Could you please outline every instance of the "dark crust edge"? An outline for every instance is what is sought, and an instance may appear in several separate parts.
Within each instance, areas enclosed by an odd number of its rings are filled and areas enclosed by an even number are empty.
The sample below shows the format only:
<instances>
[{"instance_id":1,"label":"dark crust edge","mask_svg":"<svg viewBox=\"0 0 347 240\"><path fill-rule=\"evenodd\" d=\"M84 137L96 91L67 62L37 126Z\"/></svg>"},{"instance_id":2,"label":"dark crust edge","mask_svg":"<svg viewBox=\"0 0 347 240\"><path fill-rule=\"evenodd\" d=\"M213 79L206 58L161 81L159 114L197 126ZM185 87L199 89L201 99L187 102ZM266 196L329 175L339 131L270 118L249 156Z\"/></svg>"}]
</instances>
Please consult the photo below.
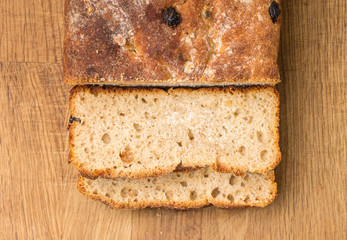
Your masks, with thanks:
<instances>
[{"instance_id":1,"label":"dark crust edge","mask_svg":"<svg viewBox=\"0 0 347 240\"><path fill-rule=\"evenodd\" d=\"M168 174L174 171L178 164L174 165L170 168L169 167L153 169L152 171L127 173L117 173L111 168L95 170L91 171L81 166L76 155L74 144L74 133L77 122L73 122L69 128L69 163L73 163L80 173L83 176L90 179L96 179L97 177L108 178L116 178L120 177L127 178L139 178L156 177ZM199 91L203 90L212 91L220 90L232 92L246 92L266 90L274 94L276 101L276 126L273 126L275 132L274 134L277 151L276 158L272 164L263 169L259 169L253 172L265 174L270 170L274 169L281 161L281 154L279 144L279 94L275 87L269 86L251 86L249 87L228 87L220 88L222 87L194 88L175 88L175 91ZM129 91L133 92L140 91L146 91L158 93L168 92L160 88L149 88L143 87L137 88L126 88L111 86L104 87L92 85L78 85L71 89L70 93L69 104L70 114L74 117L75 109L75 98L78 93L88 91L90 92L92 88L95 88L98 92L109 93ZM214 163L210 166L214 171L222 173L232 173L236 175L243 175L249 170L232 167ZM195 166L198 167L205 167L203 166Z\"/></svg>"},{"instance_id":2,"label":"dark crust edge","mask_svg":"<svg viewBox=\"0 0 347 240\"><path fill-rule=\"evenodd\" d=\"M83 176L79 175L77 184L77 188L81 193L90 198L94 200L99 201L115 209L132 209L157 208L169 208L182 210L199 208L211 205L221 208L233 208L256 207L264 207L270 204L274 201L277 196L277 184L275 180L274 170L267 172L267 174L272 182L271 186L271 190L272 194L270 198L263 202L258 204L236 204L226 201L208 200L207 198L201 201L193 202L184 202L162 201L143 201L135 203L122 203L115 201L111 199L107 199L100 195L95 195L91 194L85 189L84 184L84 180Z\"/></svg>"},{"instance_id":3,"label":"dark crust edge","mask_svg":"<svg viewBox=\"0 0 347 240\"><path fill-rule=\"evenodd\" d=\"M65 83L70 85L74 84L74 81L71 81L67 80L67 75L66 70L67 66L66 59L66 53L68 37L68 22L68 9L70 5L71 1L72 0L65 0L64 3L64 31L63 50L63 71L63 78Z\"/></svg>"},{"instance_id":4,"label":"dark crust edge","mask_svg":"<svg viewBox=\"0 0 347 240\"><path fill-rule=\"evenodd\" d=\"M80 84L99 84L101 85L106 84L112 86L131 86L135 87L139 86L158 87L170 87L174 86L181 87L213 87L217 85L226 86L244 85L245 84L252 86L253 85L259 85L263 84L270 85L274 85L280 82L280 77L274 79L270 78L246 78L248 79L240 78L234 78L219 80L213 79L209 79L208 81L204 78L200 79L180 81L174 78L163 81L158 80L154 81L150 81L145 79L138 79L122 81L121 80L107 81L102 82L95 78L91 79L83 78L73 78L66 75L64 70L64 82L69 85L72 86ZM63 43L65 44L66 39ZM64 62L64 66L66 65Z\"/></svg>"}]
</instances>

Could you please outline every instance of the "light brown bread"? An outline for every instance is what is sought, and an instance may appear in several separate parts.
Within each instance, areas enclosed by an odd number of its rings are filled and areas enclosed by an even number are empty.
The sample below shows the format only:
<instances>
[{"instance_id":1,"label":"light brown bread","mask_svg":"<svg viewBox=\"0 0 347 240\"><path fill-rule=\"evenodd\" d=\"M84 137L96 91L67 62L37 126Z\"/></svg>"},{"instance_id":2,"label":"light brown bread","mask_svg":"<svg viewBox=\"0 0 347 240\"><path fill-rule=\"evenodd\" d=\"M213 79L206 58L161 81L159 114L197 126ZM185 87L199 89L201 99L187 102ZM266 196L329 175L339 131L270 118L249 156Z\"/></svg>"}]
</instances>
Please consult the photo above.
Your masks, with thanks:
<instances>
[{"instance_id":1,"label":"light brown bread","mask_svg":"<svg viewBox=\"0 0 347 240\"><path fill-rule=\"evenodd\" d=\"M231 174L217 173L206 168L190 173L185 173L177 174L173 173L156 178L138 179L109 179L99 178L95 180L88 179L81 176L79 177L78 188L82 193L93 199L102 201L114 208L124 208L133 209L149 207L165 207L183 209L192 208L196 208L212 204L218 207L228 208L252 206L263 207L273 202L277 194L277 186L274 180L274 172L272 171L265 175L254 173L247 173L242 177Z\"/></svg>"},{"instance_id":2,"label":"light brown bread","mask_svg":"<svg viewBox=\"0 0 347 240\"><path fill-rule=\"evenodd\" d=\"M142 0L66 0L65 9L64 70L64 80L70 84L84 84L89 83L127 85L176 86L187 86L245 84L274 84L280 81L277 60L279 46L281 17L279 9L280 0L264 0L158 0L154 1ZM167 15L173 16L174 22L167 22ZM275 14L270 15L270 7Z\"/></svg>"},{"instance_id":3,"label":"light brown bread","mask_svg":"<svg viewBox=\"0 0 347 240\"><path fill-rule=\"evenodd\" d=\"M242 174L247 171L265 173L272 169L278 164L280 159L278 127L279 102L276 90L271 87L229 88L173 89L166 91L159 89L154 89L78 86L71 91L70 110L72 117L70 129L70 159L84 176L91 178L101 177L112 178L120 177L139 178L164 175L172 172L178 167L189 168L211 166L215 171Z\"/></svg>"}]
</instances>

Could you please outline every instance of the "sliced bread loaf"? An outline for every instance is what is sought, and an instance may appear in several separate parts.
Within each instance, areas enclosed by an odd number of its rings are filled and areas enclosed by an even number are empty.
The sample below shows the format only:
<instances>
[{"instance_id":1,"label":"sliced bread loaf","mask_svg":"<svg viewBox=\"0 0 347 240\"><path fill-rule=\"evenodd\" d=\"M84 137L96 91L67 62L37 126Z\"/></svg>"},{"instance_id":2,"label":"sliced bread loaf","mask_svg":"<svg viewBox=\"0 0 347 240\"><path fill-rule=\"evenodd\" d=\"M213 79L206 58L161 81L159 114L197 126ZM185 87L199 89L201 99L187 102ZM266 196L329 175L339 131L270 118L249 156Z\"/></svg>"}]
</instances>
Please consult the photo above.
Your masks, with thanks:
<instances>
[{"instance_id":1,"label":"sliced bread loaf","mask_svg":"<svg viewBox=\"0 0 347 240\"><path fill-rule=\"evenodd\" d=\"M92 180L79 176L78 189L84 194L96 200L99 200L115 208L127 208L166 207L183 209L190 208L196 208L211 204L224 208L252 206L263 207L271 203L277 195L277 186L274 180L274 173L272 170L266 175L254 173L246 173L243 177L230 174L217 173L206 168L190 173L185 173L177 174L173 173L156 178L138 179L126 179L122 178L114 179L108 179L100 178Z\"/></svg>"},{"instance_id":2,"label":"sliced bread loaf","mask_svg":"<svg viewBox=\"0 0 347 240\"><path fill-rule=\"evenodd\" d=\"M278 164L280 159L278 126L279 122L279 103L277 91L272 87L228 88L174 89L165 90L148 88L130 88L80 86L73 88L70 99L70 110L72 115L70 119L70 159L84 176L95 178L99 176L109 178L123 177L134 178L140 178L164 175L173 172L177 166L184 168L209 166L216 171L228 173L242 174L247 171L265 173L272 169Z\"/></svg>"}]
</instances>

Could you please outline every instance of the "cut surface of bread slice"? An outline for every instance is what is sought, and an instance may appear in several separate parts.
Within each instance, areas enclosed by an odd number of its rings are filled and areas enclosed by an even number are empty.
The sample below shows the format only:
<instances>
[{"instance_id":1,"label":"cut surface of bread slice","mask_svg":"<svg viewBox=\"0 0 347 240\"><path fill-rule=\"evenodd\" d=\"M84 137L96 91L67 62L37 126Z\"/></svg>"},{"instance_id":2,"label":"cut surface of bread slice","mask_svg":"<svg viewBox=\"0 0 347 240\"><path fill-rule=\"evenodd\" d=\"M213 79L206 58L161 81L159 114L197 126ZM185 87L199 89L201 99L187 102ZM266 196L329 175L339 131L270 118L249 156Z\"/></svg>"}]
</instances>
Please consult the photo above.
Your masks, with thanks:
<instances>
[{"instance_id":1,"label":"cut surface of bread slice","mask_svg":"<svg viewBox=\"0 0 347 240\"><path fill-rule=\"evenodd\" d=\"M193 168L209 166L216 171L228 173L242 174L247 171L265 173L274 168L280 162L280 154L278 142L279 108L278 94L273 87L228 88L174 89L165 90L149 88L130 88L79 86L72 90L70 101L71 122L69 139L70 143L70 159L83 175L90 178L102 177L109 178L123 177L132 178L140 178L163 175L173 172L177 167L184 168Z\"/></svg>"},{"instance_id":2,"label":"cut surface of bread slice","mask_svg":"<svg viewBox=\"0 0 347 240\"><path fill-rule=\"evenodd\" d=\"M64 80L70 84L101 84L167 86L202 86L240 84L277 84L280 79L277 63L280 35L280 27L281 17L279 0L190 0L186 1L178 0L158 0L154 1L142 0L131 1L119 0L65 0L65 11L64 68Z\"/></svg>"},{"instance_id":3,"label":"cut surface of bread slice","mask_svg":"<svg viewBox=\"0 0 347 240\"><path fill-rule=\"evenodd\" d=\"M212 204L218 207L222 207L227 208L252 206L263 207L273 202L277 194L277 186L274 180L274 172L270 170L267 174L247 173L242 177L231 174L218 173L206 168L189 173L183 173L179 174L173 173L156 178L134 179L127 179L123 178L111 179L99 178L95 180L88 179L81 176L79 177L78 188L82 193L93 199L101 201L115 208L126 208L133 209L149 207L165 207L183 209L192 208L196 208Z\"/></svg>"}]
</instances>

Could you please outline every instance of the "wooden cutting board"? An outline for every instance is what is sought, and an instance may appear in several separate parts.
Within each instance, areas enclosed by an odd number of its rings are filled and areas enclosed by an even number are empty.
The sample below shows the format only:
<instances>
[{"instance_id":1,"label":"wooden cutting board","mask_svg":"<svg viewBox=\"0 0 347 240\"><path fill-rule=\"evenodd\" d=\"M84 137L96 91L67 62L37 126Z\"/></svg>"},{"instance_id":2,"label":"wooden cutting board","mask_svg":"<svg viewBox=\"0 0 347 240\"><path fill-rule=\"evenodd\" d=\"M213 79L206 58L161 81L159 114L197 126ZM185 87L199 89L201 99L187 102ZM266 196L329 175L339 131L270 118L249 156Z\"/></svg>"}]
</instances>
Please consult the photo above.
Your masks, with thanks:
<instances>
[{"instance_id":1,"label":"wooden cutting board","mask_svg":"<svg viewBox=\"0 0 347 240\"><path fill-rule=\"evenodd\" d=\"M73 166L68 164L67 128L69 87L64 85L62 80L63 0L0 0L0 177L0 239L204 239L347 239L347 221L346 175L347 151L347 25L347 2L343 0L283 0L282 12L283 18L279 63L281 70L282 83L278 85L281 97L281 138L282 162L276 170L279 194L274 203L265 208L226 210L210 207L189 211L177 211L161 209L150 209L134 211L114 210L100 203L88 199L76 190L77 173Z\"/></svg>"}]
</instances>

